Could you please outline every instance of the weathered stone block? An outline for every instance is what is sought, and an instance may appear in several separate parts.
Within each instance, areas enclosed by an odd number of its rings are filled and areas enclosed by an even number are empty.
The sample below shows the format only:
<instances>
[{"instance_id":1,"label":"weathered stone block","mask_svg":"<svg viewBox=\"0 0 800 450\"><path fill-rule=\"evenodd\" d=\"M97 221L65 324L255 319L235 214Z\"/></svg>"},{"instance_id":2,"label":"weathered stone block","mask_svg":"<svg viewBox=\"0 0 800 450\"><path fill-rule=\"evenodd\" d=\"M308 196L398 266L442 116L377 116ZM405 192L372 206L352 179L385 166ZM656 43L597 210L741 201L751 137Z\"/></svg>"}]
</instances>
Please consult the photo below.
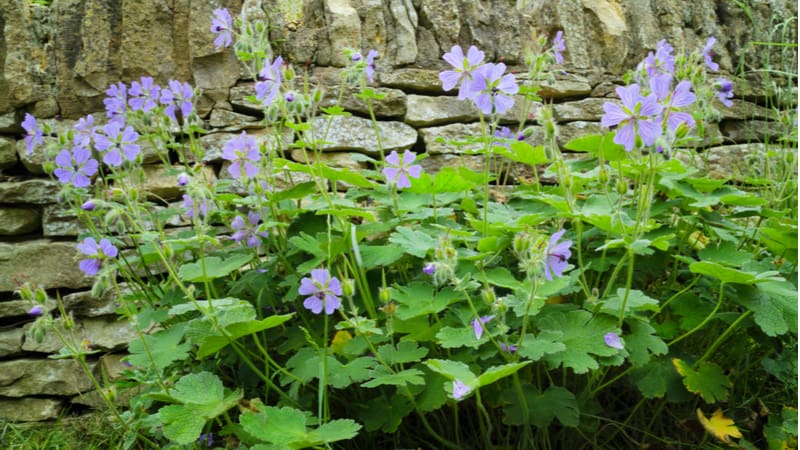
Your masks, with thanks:
<instances>
[{"instance_id":1,"label":"weathered stone block","mask_svg":"<svg viewBox=\"0 0 800 450\"><path fill-rule=\"evenodd\" d=\"M420 135L423 141L428 154L462 153L468 150L476 150L480 148L482 144L476 143L461 145L455 144L481 135L481 125L477 123L468 124L456 123L454 124L437 127L424 128L419 130Z\"/></svg>"},{"instance_id":2,"label":"weathered stone block","mask_svg":"<svg viewBox=\"0 0 800 450\"><path fill-rule=\"evenodd\" d=\"M0 398L0 418L12 422L34 422L57 419L60 415L62 403L61 400L29 397L20 399L4 398Z\"/></svg>"},{"instance_id":3,"label":"weathered stone block","mask_svg":"<svg viewBox=\"0 0 800 450\"><path fill-rule=\"evenodd\" d=\"M18 159L16 149L16 141L12 138L0 136L0 170L11 167L17 164Z\"/></svg>"},{"instance_id":4,"label":"weathered stone block","mask_svg":"<svg viewBox=\"0 0 800 450\"><path fill-rule=\"evenodd\" d=\"M90 390L92 386L91 381L83 371L78 363L72 360L24 359L0 362L0 396L11 397L23 397L31 395L73 395ZM95 365L90 363L90 367Z\"/></svg>"},{"instance_id":5,"label":"weathered stone block","mask_svg":"<svg viewBox=\"0 0 800 450\"><path fill-rule=\"evenodd\" d=\"M4 357L16 355L22 351L22 347L24 332L23 328L14 328L3 331L0 331L0 357ZM1 303L0 307L2 307Z\"/></svg>"},{"instance_id":6,"label":"weathered stone block","mask_svg":"<svg viewBox=\"0 0 800 450\"><path fill-rule=\"evenodd\" d=\"M20 235L33 232L41 228L42 220L42 216L40 211L34 208L14 207L6 207L0 206L0 236Z\"/></svg>"},{"instance_id":7,"label":"weathered stone block","mask_svg":"<svg viewBox=\"0 0 800 450\"><path fill-rule=\"evenodd\" d=\"M57 202L57 194L59 190L59 183L54 180L39 178L37 179L30 179L22 181L0 182L0 203L20 203L43 204L53 203Z\"/></svg>"},{"instance_id":8,"label":"weathered stone block","mask_svg":"<svg viewBox=\"0 0 800 450\"><path fill-rule=\"evenodd\" d=\"M46 289L60 287L71 288L75 289L90 286L93 282L92 278L86 277L78 268L79 253L76 248L76 244L72 242L61 242L44 239L39 239L18 243L0 243L0 291L14 291L18 286L12 279L16 277L30 281L39 287Z\"/></svg>"},{"instance_id":9,"label":"weathered stone block","mask_svg":"<svg viewBox=\"0 0 800 450\"><path fill-rule=\"evenodd\" d=\"M373 123L369 120L352 116L333 116L329 126L327 117L316 117L312 119L311 125L316 134L315 139L327 142L319 145L320 149L324 151L342 151L353 150L372 155L378 155L379 151ZM387 154L393 150L405 150L410 148L417 142L417 131L405 123L378 121L377 125L384 151ZM323 134L327 128L327 134Z\"/></svg>"}]
</instances>

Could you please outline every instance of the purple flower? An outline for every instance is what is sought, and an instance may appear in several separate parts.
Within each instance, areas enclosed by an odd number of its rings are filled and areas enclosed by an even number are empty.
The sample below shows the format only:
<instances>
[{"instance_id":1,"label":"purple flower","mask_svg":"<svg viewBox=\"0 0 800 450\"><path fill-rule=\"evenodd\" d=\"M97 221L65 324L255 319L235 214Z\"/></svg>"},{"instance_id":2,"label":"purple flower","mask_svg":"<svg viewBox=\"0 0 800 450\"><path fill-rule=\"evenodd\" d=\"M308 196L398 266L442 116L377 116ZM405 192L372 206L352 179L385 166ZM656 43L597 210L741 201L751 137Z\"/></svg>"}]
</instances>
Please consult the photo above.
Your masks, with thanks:
<instances>
[{"instance_id":1,"label":"purple flower","mask_svg":"<svg viewBox=\"0 0 800 450\"><path fill-rule=\"evenodd\" d=\"M189 176L185 173L180 173L177 178L177 182L178 186L182 187L187 185L189 181Z\"/></svg>"},{"instance_id":2,"label":"purple flower","mask_svg":"<svg viewBox=\"0 0 800 450\"><path fill-rule=\"evenodd\" d=\"M107 89L106 93L108 97L103 100L106 108L106 116L113 120L118 120L124 118L127 101L127 88L125 84L119 81L117 84L113 84Z\"/></svg>"},{"instance_id":3,"label":"purple flower","mask_svg":"<svg viewBox=\"0 0 800 450\"><path fill-rule=\"evenodd\" d=\"M308 296L303 304L305 308L310 310L315 314L320 314L324 307L326 314L331 315L335 311L341 307L341 301L339 297L342 295L342 287L340 281L335 277L331 277L328 270L324 269L315 269L311 271L311 277L306 277L301 280L301 284L298 290L300 295Z\"/></svg>"},{"instance_id":4,"label":"purple flower","mask_svg":"<svg viewBox=\"0 0 800 450\"><path fill-rule=\"evenodd\" d=\"M132 110L146 112L152 109L156 106L156 102L159 98L160 86L155 85L152 77L142 77L140 81L134 81L128 91L129 97L128 103Z\"/></svg>"},{"instance_id":5,"label":"purple flower","mask_svg":"<svg viewBox=\"0 0 800 450\"><path fill-rule=\"evenodd\" d=\"M563 36L563 31L559 30L556 34L555 38L553 40L553 47L555 59L557 64L563 64L564 59L561 53L566 50L565 43Z\"/></svg>"},{"instance_id":6,"label":"purple flower","mask_svg":"<svg viewBox=\"0 0 800 450\"><path fill-rule=\"evenodd\" d=\"M458 379L453 380L453 399L459 400L473 390L464 383Z\"/></svg>"},{"instance_id":7,"label":"purple flower","mask_svg":"<svg viewBox=\"0 0 800 450\"><path fill-rule=\"evenodd\" d=\"M733 98L733 83L729 80L722 77L719 77L717 81L714 85L714 87L717 92L717 97L725 106L730 108L733 104L731 100L729 100Z\"/></svg>"},{"instance_id":8,"label":"purple flower","mask_svg":"<svg viewBox=\"0 0 800 450\"><path fill-rule=\"evenodd\" d=\"M214 16L212 19L211 32L217 35L214 41L216 48L220 49L224 47L229 47L232 43L232 38L233 20L228 10L224 8L221 8L214 10Z\"/></svg>"},{"instance_id":9,"label":"purple flower","mask_svg":"<svg viewBox=\"0 0 800 450\"><path fill-rule=\"evenodd\" d=\"M214 440L213 439L213 433L209 432L208 434L204 433L200 435L198 441L198 445L202 445L205 444L207 448L211 448L213 445Z\"/></svg>"},{"instance_id":10,"label":"purple flower","mask_svg":"<svg viewBox=\"0 0 800 450\"><path fill-rule=\"evenodd\" d=\"M428 275L430 276L434 274L436 268L434 263L428 263L424 265L422 270L424 274Z\"/></svg>"},{"instance_id":11,"label":"purple flower","mask_svg":"<svg viewBox=\"0 0 800 450\"><path fill-rule=\"evenodd\" d=\"M683 80L671 91L672 75L666 74L660 74L651 78L650 83L651 91L655 94L656 98L662 105L662 110L661 114L662 118L666 118L668 128L674 131L679 127L681 123L685 123L689 127L693 127L696 123L691 115L678 109L692 104L696 99L695 94L691 92L691 82L687 80Z\"/></svg>"},{"instance_id":12,"label":"purple flower","mask_svg":"<svg viewBox=\"0 0 800 450\"><path fill-rule=\"evenodd\" d=\"M79 267L86 275L91 276L95 275L99 270L103 261L106 259L117 257L118 252L117 248L107 239L101 239L99 245L93 237L86 237L83 242L77 245L77 250L91 258L80 260Z\"/></svg>"},{"instance_id":13,"label":"purple flower","mask_svg":"<svg viewBox=\"0 0 800 450\"><path fill-rule=\"evenodd\" d=\"M175 111L180 106L181 116L184 120L190 115L193 110L193 105L192 100L194 92L190 84L176 80L171 80L168 82L169 88L161 89L161 95L158 101L163 105L167 105L164 110L164 114L171 118L174 122L178 122Z\"/></svg>"},{"instance_id":14,"label":"purple flower","mask_svg":"<svg viewBox=\"0 0 800 450\"><path fill-rule=\"evenodd\" d=\"M227 141L223 148L222 158L232 162L228 168L229 173L235 178L239 178L244 170L246 177L253 178L258 172L258 165L261 156L258 149L255 139L242 131L241 135Z\"/></svg>"},{"instance_id":15,"label":"purple flower","mask_svg":"<svg viewBox=\"0 0 800 450\"><path fill-rule=\"evenodd\" d=\"M386 166L382 171L388 182L392 182L396 183L398 189L406 188L411 186L409 178L420 178L422 167L418 165L410 165L416 160L416 154L406 149L401 162L397 151L392 151L386 159Z\"/></svg>"},{"instance_id":16,"label":"purple flower","mask_svg":"<svg viewBox=\"0 0 800 450\"><path fill-rule=\"evenodd\" d=\"M96 205L93 200L88 200L81 205L81 209L85 211L93 211L96 207Z\"/></svg>"},{"instance_id":17,"label":"purple flower","mask_svg":"<svg viewBox=\"0 0 800 450\"><path fill-rule=\"evenodd\" d=\"M476 339L481 339L484 329L484 324L493 319L496 316L492 315L490 316L483 316L478 319L474 319L471 323L476 337Z\"/></svg>"},{"instance_id":18,"label":"purple flower","mask_svg":"<svg viewBox=\"0 0 800 450\"><path fill-rule=\"evenodd\" d=\"M39 305L34 305L28 312L29 315L35 317L41 316L43 313L43 308Z\"/></svg>"},{"instance_id":19,"label":"purple flower","mask_svg":"<svg viewBox=\"0 0 800 450\"><path fill-rule=\"evenodd\" d=\"M88 148L95 139L97 134L93 116L91 114L79 119L73 129L73 143L77 146Z\"/></svg>"},{"instance_id":20,"label":"purple flower","mask_svg":"<svg viewBox=\"0 0 800 450\"><path fill-rule=\"evenodd\" d=\"M605 113L601 119L601 124L606 127L621 125L617 130L614 142L625 146L626 151L632 150L635 145L637 131L645 145L652 145L661 132L661 127L653 121L653 117L661 113L661 108L654 93L643 98L639 93L640 87L636 83L626 87L618 87L616 91L622 100L623 107L607 101L603 106Z\"/></svg>"},{"instance_id":21,"label":"purple flower","mask_svg":"<svg viewBox=\"0 0 800 450\"><path fill-rule=\"evenodd\" d=\"M447 70L440 73L439 78L442 83L443 90L448 91L452 90L460 82L458 98L462 100L468 98L467 91L467 85L472 79L472 72L483 63L484 53L480 51L474 46L469 47L466 57L460 46L457 45L452 47L450 52L444 54L443 59L451 65L456 70Z\"/></svg>"},{"instance_id":22,"label":"purple flower","mask_svg":"<svg viewBox=\"0 0 800 450\"><path fill-rule=\"evenodd\" d=\"M37 121L33 115L26 113L23 121L20 125L25 129L26 133L24 138L26 145L28 155L32 152L35 146L43 144L43 133L42 129L38 127Z\"/></svg>"},{"instance_id":23,"label":"purple flower","mask_svg":"<svg viewBox=\"0 0 800 450\"><path fill-rule=\"evenodd\" d=\"M266 60L264 66L259 74L259 80L255 86L256 96L257 100L261 101L265 107L270 105L274 100L278 93L282 82L280 68L283 62L282 57L278 56L273 62Z\"/></svg>"},{"instance_id":24,"label":"purple flower","mask_svg":"<svg viewBox=\"0 0 800 450\"><path fill-rule=\"evenodd\" d=\"M545 278L549 281L553 281L553 275L560 277L568 265L568 260L571 255L570 248L572 244L572 240L567 240L559 243L557 242L566 232L562 229L552 235L546 248L545 253Z\"/></svg>"},{"instance_id":25,"label":"purple flower","mask_svg":"<svg viewBox=\"0 0 800 450\"><path fill-rule=\"evenodd\" d=\"M617 349L624 349L624 346L619 336L616 333L610 332L604 335L604 340L607 346Z\"/></svg>"},{"instance_id":26,"label":"purple flower","mask_svg":"<svg viewBox=\"0 0 800 450\"><path fill-rule=\"evenodd\" d=\"M58 166L54 171L54 175L57 177L59 182L66 184L72 183L75 187L79 188L88 187L91 183L91 178L97 171L99 165L97 161L91 157L91 151L83 147L76 146L71 151L63 150L56 156L55 161Z\"/></svg>"},{"instance_id":27,"label":"purple flower","mask_svg":"<svg viewBox=\"0 0 800 450\"><path fill-rule=\"evenodd\" d=\"M513 74L505 74L506 66L502 63L496 64L486 64L473 71L472 76L472 81L467 89L467 96L473 100L478 108L485 114L490 114L494 111L500 115L512 107L514 103L513 95L517 93L519 89Z\"/></svg>"},{"instance_id":28,"label":"purple flower","mask_svg":"<svg viewBox=\"0 0 800 450\"><path fill-rule=\"evenodd\" d=\"M643 62L638 66L644 68L648 76L651 77L658 74L673 74L675 67L675 59L672 54L673 48L665 39L658 42L655 54L651 51Z\"/></svg>"},{"instance_id":29,"label":"purple flower","mask_svg":"<svg viewBox=\"0 0 800 450\"><path fill-rule=\"evenodd\" d=\"M207 216L209 207L209 203L205 201L200 202L196 205L193 199L189 195L185 194L182 196L183 200L183 206L187 209L186 213L187 217L191 218L195 218L195 211L199 210L201 216Z\"/></svg>"},{"instance_id":30,"label":"purple flower","mask_svg":"<svg viewBox=\"0 0 800 450\"><path fill-rule=\"evenodd\" d=\"M704 59L705 64L712 72L717 72L720 66L712 60L715 55L715 53L711 50L716 41L715 37L711 36L708 39L702 52Z\"/></svg>"},{"instance_id":31,"label":"purple flower","mask_svg":"<svg viewBox=\"0 0 800 450\"><path fill-rule=\"evenodd\" d=\"M242 216L237 216L232 222L230 227L237 231L230 237L233 241L238 242L245 240L247 247L256 247L259 243L259 236L266 238L269 234L266 232L258 232L257 230L261 219L259 215L251 211L248 214L246 224Z\"/></svg>"},{"instance_id":32,"label":"purple flower","mask_svg":"<svg viewBox=\"0 0 800 450\"><path fill-rule=\"evenodd\" d=\"M375 67L374 59L378 56L378 52L375 50L370 50L366 58L366 63L365 74L370 83L374 83L374 79Z\"/></svg>"},{"instance_id":33,"label":"purple flower","mask_svg":"<svg viewBox=\"0 0 800 450\"><path fill-rule=\"evenodd\" d=\"M121 121L111 121L102 128L103 133L98 133L95 138L96 140L95 146L98 151L104 152L103 163L116 167L121 166L124 160L131 161L135 161L140 152L140 147L135 143L139 136L131 126L125 126Z\"/></svg>"},{"instance_id":34,"label":"purple flower","mask_svg":"<svg viewBox=\"0 0 800 450\"><path fill-rule=\"evenodd\" d=\"M507 345L503 343L498 343L499 347L501 351L508 353L514 353L518 350L518 346L513 344Z\"/></svg>"}]
</instances>

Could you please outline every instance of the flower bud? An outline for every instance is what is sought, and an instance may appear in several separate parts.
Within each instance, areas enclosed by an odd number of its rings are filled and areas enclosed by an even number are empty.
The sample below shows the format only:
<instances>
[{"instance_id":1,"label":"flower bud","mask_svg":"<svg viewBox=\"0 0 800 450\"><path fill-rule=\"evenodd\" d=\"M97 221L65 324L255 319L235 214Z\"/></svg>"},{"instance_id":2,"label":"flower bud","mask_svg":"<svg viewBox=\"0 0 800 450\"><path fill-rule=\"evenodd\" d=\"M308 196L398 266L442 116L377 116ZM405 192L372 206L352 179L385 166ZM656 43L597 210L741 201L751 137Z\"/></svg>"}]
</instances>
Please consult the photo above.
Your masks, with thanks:
<instances>
[{"instance_id":1,"label":"flower bud","mask_svg":"<svg viewBox=\"0 0 800 450\"><path fill-rule=\"evenodd\" d=\"M353 296L355 293L355 284L353 279L348 278L341 280L342 294L347 297Z\"/></svg>"},{"instance_id":2,"label":"flower bud","mask_svg":"<svg viewBox=\"0 0 800 450\"><path fill-rule=\"evenodd\" d=\"M422 270L424 274L429 275L429 276L434 274L436 268L434 263L426 263Z\"/></svg>"},{"instance_id":3,"label":"flower bud","mask_svg":"<svg viewBox=\"0 0 800 450\"><path fill-rule=\"evenodd\" d=\"M481 296L484 302L489 306L493 306L497 300L497 298L493 288L488 286L481 291Z\"/></svg>"},{"instance_id":4,"label":"flower bud","mask_svg":"<svg viewBox=\"0 0 800 450\"><path fill-rule=\"evenodd\" d=\"M38 317L42 315L43 311L42 307L38 304L34 306L28 311L28 314L34 317Z\"/></svg>"},{"instance_id":5,"label":"flower bud","mask_svg":"<svg viewBox=\"0 0 800 450\"><path fill-rule=\"evenodd\" d=\"M608 171L604 168L606 167L601 167L598 176L598 181L603 185L605 185L609 180L609 176Z\"/></svg>"},{"instance_id":6,"label":"flower bud","mask_svg":"<svg viewBox=\"0 0 800 450\"><path fill-rule=\"evenodd\" d=\"M75 322L74 324L74 320L71 315L67 315L63 317L62 321L62 325L65 330L69 330L73 328L74 328Z\"/></svg>"},{"instance_id":7,"label":"flower bud","mask_svg":"<svg viewBox=\"0 0 800 450\"><path fill-rule=\"evenodd\" d=\"M391 289L387 287L380 287L379 290L379 298L381 302L385 304L390 302L392 296Z\"/></svg>"},{"instance_id":8,"label":"flower bud","mask_svg":"<svg viewBox=\"0 0 800 450\"><path fill-rule=\"evenodd\" d=\"M189 182L189 176L185 172L180 174L179 174L177 178L177 184L182 187L187 185Z\"/></svg>"},{"instance_id":9,"label":"flower bud","mask_svg":"<svg viewBox=\"0 0 800 450\"><path fill-rule=\"evenodd\" d=\"M618 180L616 184L616 189L618 194L623 195L627 193L628 191L628 184L626 181L622 180Z\"/></svg>"},{"instance_id":10,"label":"flower bud","mask_svg":"<svg viewBox=\"0 0 800 450\"><path fill-rule=\"evenodd\" d=\"M35 290L34 293L34 300L39 304L43 304L45 303L47 299L47 295L44 289L38 288L40 289Z\"/></svg>"},{"instance_id":11,"label":"flower bud","mask_svg":"<svg viewBox=\"0 0 800 450\"><path fill-rule=\"evenodd\" d=\"M81 208L86 211L93 211L96 207L96 202L95 204L93 200L88 200L82 204Z\"/></svg>"}]
</instances>

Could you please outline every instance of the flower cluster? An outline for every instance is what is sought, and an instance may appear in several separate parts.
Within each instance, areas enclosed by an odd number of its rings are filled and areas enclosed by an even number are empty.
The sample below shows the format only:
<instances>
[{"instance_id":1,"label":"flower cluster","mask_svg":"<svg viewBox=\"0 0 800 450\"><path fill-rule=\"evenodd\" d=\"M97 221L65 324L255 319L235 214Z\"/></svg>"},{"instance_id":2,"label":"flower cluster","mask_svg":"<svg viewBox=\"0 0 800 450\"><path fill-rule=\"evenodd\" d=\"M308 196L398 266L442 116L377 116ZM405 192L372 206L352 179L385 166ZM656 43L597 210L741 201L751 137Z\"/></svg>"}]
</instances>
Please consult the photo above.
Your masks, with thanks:
<instances>
[{"instance_id":1,"label":"flower cluster","mask_svg":"<svg viewBox=\"0 0 800 450\"><path fill-rule=\"evenodd\" d=\"M501 114L509 110L514 104L514 95L518 93L519 87L513 74L506 74L506 66L502 63L483 63L484 53L472 45L465 56L460 46L453 46L450 52L444 54L443 59L452 66L454 70L445 70L438 75L445 91L451 91L457 84L459 88L458 98L463 100L471 99L484 114Z\"/></svg>"},{"instance_id":2,"label":"flower cluster","mask_svg":"<svg viewBox=\"0 0 800 450\"><path fill-rule=\"evenodd\" d=\"M685 110L696 101L697 97L693 91L692 81L683 77L687 71L676 69L677 60L673 54L673 48L665 39L658 43L655 53L651 51L646 58L638 65L635 76L637 82L626 87L618 87L616 91L621 101L621 105L610 102L604 104L604 114L601 119L601 124L606 127L617 127L614 142L624 146L626 151L634 150L639 140L646 146L652 146L663 136L667 137L667 142L673 139L680 127L693 128L696 120ZM712 48L717 39L711 36L699 56L701 60L694 63L698 66L716 72L720 67L713 60ZM728 107L732 106L733 88L732 82L720 77L714 87L719 100ZM696 55L692 61L698 60Z\"/></svg>"}]
</instances>

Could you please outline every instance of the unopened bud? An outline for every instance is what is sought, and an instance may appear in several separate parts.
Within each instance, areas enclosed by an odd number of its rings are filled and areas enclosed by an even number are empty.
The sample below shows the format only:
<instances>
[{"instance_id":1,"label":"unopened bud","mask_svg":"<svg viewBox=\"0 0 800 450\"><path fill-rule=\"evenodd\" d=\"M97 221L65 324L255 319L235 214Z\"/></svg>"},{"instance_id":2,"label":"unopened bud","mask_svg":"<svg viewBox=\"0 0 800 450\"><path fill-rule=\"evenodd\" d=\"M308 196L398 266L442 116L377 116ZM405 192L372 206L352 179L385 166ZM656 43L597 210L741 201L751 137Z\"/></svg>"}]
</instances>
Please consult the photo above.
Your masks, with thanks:
<instances>
[{"instance_id":1,"label":"unopened bud","mask_svg":"<svg viewBox=\"0 0 800 450\"><path fill-rule=\"evenodd\" d=\"M348 278L341 280L342 290L343 295L347 297L352 297L355 293L355 284L353 279Z\"/></svg>"},{"instance_id":2,"label":"unopened bud","mask_svg":"<svg viewBox=\"0 0 800 450\"><path fill-rule=\"evenodd\" d=\"M493 306L497 300L496 295L493 288L489 287L487 287L481 291L481 296L484 302L488 305Z\"/></svg>"},{"instance_id":3,"label":"unopened bud","mask_svg":"<svg viewBox=\"0 0 800 450\"><path fill-rule=\"evenodd\" d=\"M618 194L623 195L627 193L628 191L628 183L623 180L618 180L616 184L616 189Z\"/></svg>"},{"instance_id":4,"label":"unopened bud","mask_svg":"<svg viewBox=\"0 0 800 450\"><path fill-rule=\"evenodd\" d=\"M391 289L387 287L382 287L380 288L379 289L379 298L382 303L386 304L390 302L392 296Z\"/></svg>"}]
</instances>

